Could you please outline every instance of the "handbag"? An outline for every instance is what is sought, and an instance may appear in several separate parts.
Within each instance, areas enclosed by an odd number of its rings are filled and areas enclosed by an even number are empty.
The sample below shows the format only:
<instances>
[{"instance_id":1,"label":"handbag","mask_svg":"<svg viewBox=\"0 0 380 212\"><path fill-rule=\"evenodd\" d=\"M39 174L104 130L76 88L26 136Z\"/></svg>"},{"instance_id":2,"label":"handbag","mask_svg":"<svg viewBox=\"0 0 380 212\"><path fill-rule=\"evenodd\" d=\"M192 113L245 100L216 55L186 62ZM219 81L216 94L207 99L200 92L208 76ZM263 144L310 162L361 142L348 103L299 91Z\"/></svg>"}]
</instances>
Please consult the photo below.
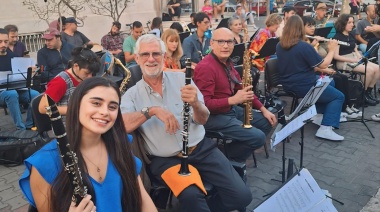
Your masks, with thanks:
<instances>
[{"instance_id":1,"label":"handbag","mask_svg":"<svg viewBox=\"0 0 380 212\"><path fill-rule=\"evenodd\" d=\"M47 142L41 137L37 131L27 130L12 130L10 131L0 131L0 164L7 166L16 166L22 164L23 161L39 149Z\"/></svg>"}]
</instances>

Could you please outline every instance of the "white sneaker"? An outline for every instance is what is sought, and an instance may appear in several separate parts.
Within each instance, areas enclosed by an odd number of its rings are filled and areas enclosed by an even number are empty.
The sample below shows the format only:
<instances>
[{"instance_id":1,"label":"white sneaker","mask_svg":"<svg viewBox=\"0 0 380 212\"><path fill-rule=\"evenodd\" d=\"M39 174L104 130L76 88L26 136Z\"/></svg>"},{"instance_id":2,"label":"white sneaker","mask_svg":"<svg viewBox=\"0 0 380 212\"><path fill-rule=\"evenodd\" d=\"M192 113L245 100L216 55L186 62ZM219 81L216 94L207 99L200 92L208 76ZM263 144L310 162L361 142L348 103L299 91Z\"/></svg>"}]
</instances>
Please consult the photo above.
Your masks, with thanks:
<instances>
[{"instance_id":1,"label":"white sneaker","mask_svg":"<svg viewBox=\"0 0 380 212\"><path fill-rule=\"evenodd\" d=\"M333 141L340 141L344 140L344 137L339 135L333 131L332 126L325 126L321 125L321 127L320 127L315 135L317 137Z\"/></svg>"},{"instance_id":2,"label":"white sneaker","mask_svg":"<svg viewBox=\"0 0 380 212\"><path fill-rule=\"evenodd\" d=\"M323 118L323 114L318 114L313 117L311 119L313 123L320 126Z\"/></svg>"},{"instance_id":3,"label":"white sneaker","mask_svg":"<svg viewBox=\"0 0 380 212\"><path fill-rule=\"evenodd\" d=\"M357 113L360 118L362 115L362 111L354 107L354 105L352 105L351 110L352 110L356 113Z\"/></svg>"},{"instance_id":4,"label":"white sneaker","mask_svg":"<svg viewBox=\"0 0 380 212\"><path fill-rule=\"evenodd\" d=\"M372 120L376 121L380 121L380 113L376 114L371 116Z\"/></svg>"},{"instance_id":5,"label":"white sneaker","mask_svg":"<svg viewBox=\"0 0 380 212\"><path fill-rule=\"evenodd\" d=\"M346 117L349 118L357 118L358 116L358 114L347 105L345 110L347 114Z\"/></svg>"},{"instance_id":6,"label":"white sneaker","mask_svg":"<svg viewBox=\"0 0 380 212\"><path fill-rule=\"evenodd\" d=\"M340 118L340 122L346 122L347 120L346 116L349 115L347 113L343 112L341 112Z\"/></svg>"}]
</instances>

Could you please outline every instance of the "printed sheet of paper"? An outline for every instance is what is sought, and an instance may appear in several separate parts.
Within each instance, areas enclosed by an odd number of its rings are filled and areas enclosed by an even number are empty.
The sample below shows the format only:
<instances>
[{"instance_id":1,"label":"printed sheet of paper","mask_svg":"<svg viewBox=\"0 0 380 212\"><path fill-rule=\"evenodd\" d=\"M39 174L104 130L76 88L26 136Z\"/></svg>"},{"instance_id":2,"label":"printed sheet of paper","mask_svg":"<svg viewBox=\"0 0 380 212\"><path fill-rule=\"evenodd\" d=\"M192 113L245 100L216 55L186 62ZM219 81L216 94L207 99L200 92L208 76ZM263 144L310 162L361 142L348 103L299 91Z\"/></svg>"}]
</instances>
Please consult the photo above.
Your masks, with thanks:
<instances>
[{"instance_id":1,"label":"printed sheet of paper","mask_svg":"<svg viewBox=\"0 0 380 212\"><path fill-rule=\"evenodd\" d=\"M272 149L279 143L287 137L302 127L306 123L303 121L310 119L317 114L316 108L315 105L313 105L305 112L293 120L289 123L281 130L275 134L274 141L271 142L271 147Z\"/></svg>"},{"instance_id":2,"label":"printed sheet of paper","mask_svg":"<svg viewBox=\"0 0 380 212\"><path fill-rule=\"evenodd\" d=\"M15 57L11 59L12 72L13 74L20 73L27 73L27 69L30 67L34 66L35 64L34 60L31 58L17 57ZM26 74L25 75L26 77Z\"/></svg>"},{"instance_id":3,"label":"printed sheet of paper","mask_svg":"<svg viewBox=\"0 0 380 212\"><path fill-rule=\"evenodd\" d=\"M281 212L305 212L309 211L318 212L337 212L336 208L333 205L326 197L325 194L318 185L317 183L308 170L304 168L300 171L300 175L296 175L275 193L255 209L254 208L254 212L274 212L272 211Z\"/></svg>"}]
</instances>

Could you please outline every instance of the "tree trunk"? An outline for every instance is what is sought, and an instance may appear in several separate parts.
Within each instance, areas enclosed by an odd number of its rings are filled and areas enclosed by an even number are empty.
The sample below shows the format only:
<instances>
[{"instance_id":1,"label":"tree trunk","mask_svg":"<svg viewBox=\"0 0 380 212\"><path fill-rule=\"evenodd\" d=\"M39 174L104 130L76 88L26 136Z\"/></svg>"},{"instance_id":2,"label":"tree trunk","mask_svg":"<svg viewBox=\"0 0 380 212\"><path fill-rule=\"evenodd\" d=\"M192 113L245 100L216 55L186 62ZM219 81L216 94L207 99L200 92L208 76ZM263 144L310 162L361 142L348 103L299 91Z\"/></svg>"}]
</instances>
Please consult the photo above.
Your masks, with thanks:
<instances>
[{"instance_id":1,"label":"tree trunk","mask_svg":"<svg viewBox=\"0 0 380 212\"><path fill-rule=\"evenodd\" d=\"M342 14L350 14L350 5L349 7L350 0L343 0L342 3L341 15Z\"/></svg>"}]
</instances>

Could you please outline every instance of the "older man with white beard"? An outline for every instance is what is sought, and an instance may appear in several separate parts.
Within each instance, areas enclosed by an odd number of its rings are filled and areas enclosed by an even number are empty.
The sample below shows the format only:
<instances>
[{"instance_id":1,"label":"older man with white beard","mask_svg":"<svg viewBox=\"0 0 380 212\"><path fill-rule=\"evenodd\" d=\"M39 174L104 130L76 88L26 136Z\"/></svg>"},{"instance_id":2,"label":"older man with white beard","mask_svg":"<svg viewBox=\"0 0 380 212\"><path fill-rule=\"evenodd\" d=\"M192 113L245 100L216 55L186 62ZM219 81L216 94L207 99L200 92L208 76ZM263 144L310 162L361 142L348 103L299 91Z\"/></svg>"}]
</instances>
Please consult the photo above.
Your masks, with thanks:
<instances>
[{"instance_id":1,"label":"older man with white beard","mask_svg":"<svg viewBox=\"0 0 380 212\"><path fill-rule=\"evenodd\" d=\"M166 48L162 40L151 34L140 36L136 43L135 59L142 69L143 78L137 84L128 90L122 98L121 107L125 126L128 132L138 130L142 135L145 141L145 148L151 161L149 167L154 177L161 182L167 184L179 200L181 211L224 211L239 210L245 208L252 199L251 193L241 178L231 165L228 160L217 148L213 141L205 137L205 130L203 126L209 117L209 112L204 103L202 94L194 84L185 85L185 74L180 72L162 72ZM188 140L189 152L188 163L197 170L201 179L196 177L192 179L199 183L188 183L179 190L177 185L183 184L177 170L172 171L181 163L182 138L183 120L182 110L185 101L190 104L190 111L188 130L189 135ZM218 193L215 198L211 198L206 204L204 189L202 182L206 182L212 184ZM174 178L176 182L176 186L171 186ZM191 176L198 176L193 170Z\"/></svg>"}]
</instances>

